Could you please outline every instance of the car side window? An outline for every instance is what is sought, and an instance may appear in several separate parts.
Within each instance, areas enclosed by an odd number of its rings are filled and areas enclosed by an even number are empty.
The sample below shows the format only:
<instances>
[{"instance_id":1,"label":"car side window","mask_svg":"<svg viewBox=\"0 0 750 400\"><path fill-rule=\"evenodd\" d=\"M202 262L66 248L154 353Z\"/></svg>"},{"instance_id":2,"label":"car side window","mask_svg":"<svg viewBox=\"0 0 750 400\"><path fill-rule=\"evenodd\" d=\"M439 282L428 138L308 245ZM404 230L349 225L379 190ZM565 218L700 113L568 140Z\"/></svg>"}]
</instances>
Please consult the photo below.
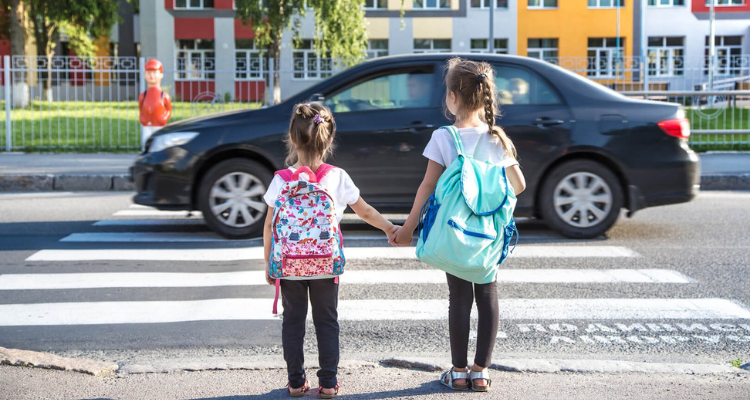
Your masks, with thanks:
<instances>
[{"instance_id":1,"label":"car side window","mask_svg":"<svg viewBox=\"0 0 750 400\"><path fill-rule=\"evenodd\" d=\"M551 87L549 83L536 73L525 69L508 66L498 66L494 66L495 72L495 81L498 92L499 103L507 105L543 105L560 104L562 103L556 91Z\"/></svg>"},{"instance_id":2,"label":"car side window","mask_svg":"<svg viewBox=\"0 0 750 400\"><path fill-rule=\"evenodd\" d=\"M394 109L430 107L433 97L433 72L412 71L410 72L398 73L377 77L354 85L327 97L322 103L327 106L335 113L355 112L360 111Z\"/></svg>"}]
</instances>

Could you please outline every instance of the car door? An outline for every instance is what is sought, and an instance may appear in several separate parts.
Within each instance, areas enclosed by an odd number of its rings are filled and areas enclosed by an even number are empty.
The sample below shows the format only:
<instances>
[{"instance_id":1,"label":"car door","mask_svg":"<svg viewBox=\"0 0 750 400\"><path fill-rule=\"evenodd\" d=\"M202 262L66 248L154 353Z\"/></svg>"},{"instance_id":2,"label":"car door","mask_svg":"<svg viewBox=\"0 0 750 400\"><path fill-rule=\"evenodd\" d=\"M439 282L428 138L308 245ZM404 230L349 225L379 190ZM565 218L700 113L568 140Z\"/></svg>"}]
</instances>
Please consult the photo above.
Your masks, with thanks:
<instances>
[{"instance_id":1,"label":"car door","mask_svg":"<svg viewBox=\"0 0 750 400\"><path fill-rule=\"evenodd\" d=\"M427 161L421 154L436 127L445 122L438 99L439 83L434 63L398 68L391 68L371 73L332 93L324 95L323 104L331 108L335 117L337 129L337 146L331 163L345 169L361 190L361 195L369 202L384 206L408 203L412 201L426 169Z\"/></svg>"},{"instance_id":2,"label":"car door","mask_svg":"<svg viewBox=\"0 0 750 400\"><path fill-rule=\"evenodd\" d=\"M528 215L533 209L536 190L539 186L543 167L547 165L548 160L553 159L566 150L570 144L573 121L570 109L554 86L541 75L530 69L511 64L494 63L495 81L498 91L501 115L496 122L509 136L517 148L520 165L526 179L528 195L519 197L517 205L519 213Z\"/></svg>"}]
</instances>

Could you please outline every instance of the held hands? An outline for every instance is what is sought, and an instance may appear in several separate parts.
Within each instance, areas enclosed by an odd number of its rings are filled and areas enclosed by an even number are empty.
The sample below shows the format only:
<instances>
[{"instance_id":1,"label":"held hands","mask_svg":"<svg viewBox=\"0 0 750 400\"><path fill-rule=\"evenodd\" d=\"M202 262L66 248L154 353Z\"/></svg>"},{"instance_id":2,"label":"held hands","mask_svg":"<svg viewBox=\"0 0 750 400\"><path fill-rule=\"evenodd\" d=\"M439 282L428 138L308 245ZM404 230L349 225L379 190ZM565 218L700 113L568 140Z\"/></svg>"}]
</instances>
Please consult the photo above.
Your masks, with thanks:
<instances>
[{"instance_id":1,"label":"held hands","mask_svg":"<svg viewBox=\"0 0 750 400\"><path fill-rule=\"evenodd\" d=\"M266 267L265 272L265 278L267 283L272 286L275 286L275 279L270 276L270 272L268 267Z\"/></svg>"},{"instance_id":2,"label":"held hands","mask_svg":"<svg viewBox=\"0 0 750 400\"><path fill-rule=\"evenodd\" d=\"M389 243L395 246L410 246L413 241L413 230L410 231L409 229L398 226L393 235L389 235Z\"/></svg>"}]
</instances>

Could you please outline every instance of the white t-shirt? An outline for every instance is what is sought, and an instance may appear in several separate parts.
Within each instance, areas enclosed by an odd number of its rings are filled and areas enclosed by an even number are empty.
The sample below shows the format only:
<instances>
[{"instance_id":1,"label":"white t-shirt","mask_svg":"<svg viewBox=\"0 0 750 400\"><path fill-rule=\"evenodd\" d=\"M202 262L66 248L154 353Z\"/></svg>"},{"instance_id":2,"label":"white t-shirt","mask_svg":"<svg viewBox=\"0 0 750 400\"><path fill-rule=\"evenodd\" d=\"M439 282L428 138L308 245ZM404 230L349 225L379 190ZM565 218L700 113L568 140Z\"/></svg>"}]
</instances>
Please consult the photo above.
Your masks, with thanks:
<instances>
[{"instance_id":1,"label":"white t-shirt","mask_svg":"<svg viewBox=\"0 0 750 400\"><path fill-rule=\"evenodd\" d=\"M489 129L487 125L480 127L462 128L458 130L461 136L465 155L470 156L478 161L487 162L494 164L499 164L504 161L510 164L512 160L497 137L489 133ZM424 157L436 162L444 167L448 167L458 156L456 148L451 134L445 129L438 129L433 132L432 136L423 153Z\"/></svg>"},{"instance_id":2,"label":"white t-shirt","mask_svg":"<svg viewBox=\"0 0 750 400\"><path fill-rule=\"evenodd\" d=\"M336 211L337 221L340 223L343 218L344 213L348 205L355 204L358 200L360 196L360 191L346 172L340 168L332 168L320 182L322 186L326 188L333 199ZM264 201L267 203L269 207L274 207L277 199L285 182L278 174L272 181L264 197ZM288 167L293 173L297 168Z\"/></svg>"}]
</instances>

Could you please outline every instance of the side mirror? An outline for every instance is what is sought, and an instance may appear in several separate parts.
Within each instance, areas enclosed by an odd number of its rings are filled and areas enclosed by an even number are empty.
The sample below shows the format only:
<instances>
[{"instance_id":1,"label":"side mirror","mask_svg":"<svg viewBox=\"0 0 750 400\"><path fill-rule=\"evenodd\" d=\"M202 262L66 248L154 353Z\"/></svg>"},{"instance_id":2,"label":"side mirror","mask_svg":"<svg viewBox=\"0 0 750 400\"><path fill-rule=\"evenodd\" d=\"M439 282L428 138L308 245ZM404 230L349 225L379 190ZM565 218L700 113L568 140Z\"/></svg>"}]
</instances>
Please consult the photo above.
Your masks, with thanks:
<instances>
[{"instance_id":1,"label":"side mirror","mask_svg":"<svg viewBox=\"0 0 750 400\"><path fill-rule=\"evenodd\" d=\"M323 94L319 93L315 93L310 97L309 102L316 103L321 103L325 100L325 96Z\"/></svg>"}]
</instances>

